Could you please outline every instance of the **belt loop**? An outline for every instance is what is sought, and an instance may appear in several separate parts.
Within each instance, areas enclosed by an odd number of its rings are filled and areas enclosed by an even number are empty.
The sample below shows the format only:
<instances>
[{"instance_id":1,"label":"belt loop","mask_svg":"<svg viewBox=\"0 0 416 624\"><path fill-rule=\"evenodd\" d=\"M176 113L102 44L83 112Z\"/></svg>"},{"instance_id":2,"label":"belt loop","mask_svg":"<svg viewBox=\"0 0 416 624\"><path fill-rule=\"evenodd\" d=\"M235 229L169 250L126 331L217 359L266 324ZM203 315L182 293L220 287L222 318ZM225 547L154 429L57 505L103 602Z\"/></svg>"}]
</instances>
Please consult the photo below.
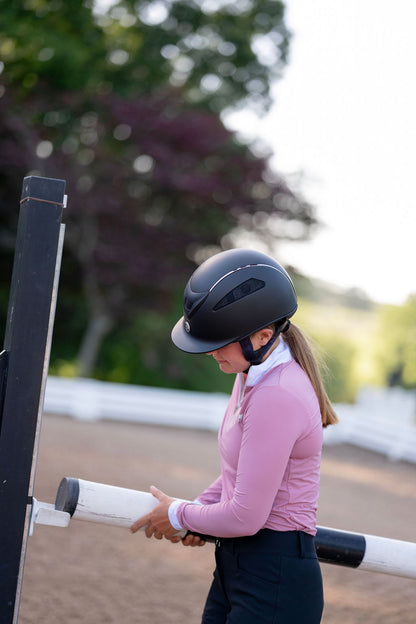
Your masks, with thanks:
<instances>
[{"instance_id":1,"label":"belt loop","mask_svg":"<svg viewBox=\"0 0 416 624\"><path fill-rule=\"evenodd\" d=\"M299 544L300 558L305 558L306 552L304 539L304 535L302 531L298 531Z\"/></svg>"}]
</instances>

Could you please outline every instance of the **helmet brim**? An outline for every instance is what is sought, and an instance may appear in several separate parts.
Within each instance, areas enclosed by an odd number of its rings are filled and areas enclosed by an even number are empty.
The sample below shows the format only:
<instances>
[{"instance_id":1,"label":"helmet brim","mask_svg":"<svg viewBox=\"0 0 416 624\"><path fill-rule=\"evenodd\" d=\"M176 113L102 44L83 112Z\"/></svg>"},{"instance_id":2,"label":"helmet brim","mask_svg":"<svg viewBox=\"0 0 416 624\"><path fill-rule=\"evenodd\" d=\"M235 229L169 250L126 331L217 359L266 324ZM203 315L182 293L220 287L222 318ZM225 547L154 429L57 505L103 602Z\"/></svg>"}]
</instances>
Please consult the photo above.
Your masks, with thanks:
<instances>
[{"instance_id":1,"label":"helmet brim","mask_svg":"<svg viewBox=\"0 0 416 624\"><path fill-rule=\"evenodd\" d=\"M230 340L214 341L203 340L192 335L185 330L185 320L183 316L175 325L171 333L172 340L176 347L185 352L195 354L202 354L217 350L237 340L237 337Z\"/></svg>"}]
</instances>

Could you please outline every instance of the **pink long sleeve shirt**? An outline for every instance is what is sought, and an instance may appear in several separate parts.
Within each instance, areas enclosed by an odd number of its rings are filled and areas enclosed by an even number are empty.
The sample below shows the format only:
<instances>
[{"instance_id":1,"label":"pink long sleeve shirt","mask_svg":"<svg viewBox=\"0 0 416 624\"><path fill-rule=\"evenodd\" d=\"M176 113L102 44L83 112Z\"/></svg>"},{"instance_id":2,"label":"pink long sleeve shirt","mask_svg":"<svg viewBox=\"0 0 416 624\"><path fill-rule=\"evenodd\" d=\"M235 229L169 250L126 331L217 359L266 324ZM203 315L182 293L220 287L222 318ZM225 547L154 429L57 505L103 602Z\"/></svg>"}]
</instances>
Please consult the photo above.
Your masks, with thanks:
<instances>
[{"instance_id":1,"label":"pink long sleeve shirt","mask_svg":"<svg viewBox=\"0 0 416 624\"><path fill-rule=\"evenodd\" d=\"M250 375L244 389L245 375L241 373L237 377L218 437L221 462L221 476L197 498L201 505L181 502L176 510L176 516L181 526L191 531L223 537L234 537L252 535L264 527L279 531L300 530L314 535L316 531L316 514L318 497L322 438L322 425L318 400L307 375L289 354L289 361L278 364L267 371L255 385L249 386Z\"/></svg>"}]
</instances>

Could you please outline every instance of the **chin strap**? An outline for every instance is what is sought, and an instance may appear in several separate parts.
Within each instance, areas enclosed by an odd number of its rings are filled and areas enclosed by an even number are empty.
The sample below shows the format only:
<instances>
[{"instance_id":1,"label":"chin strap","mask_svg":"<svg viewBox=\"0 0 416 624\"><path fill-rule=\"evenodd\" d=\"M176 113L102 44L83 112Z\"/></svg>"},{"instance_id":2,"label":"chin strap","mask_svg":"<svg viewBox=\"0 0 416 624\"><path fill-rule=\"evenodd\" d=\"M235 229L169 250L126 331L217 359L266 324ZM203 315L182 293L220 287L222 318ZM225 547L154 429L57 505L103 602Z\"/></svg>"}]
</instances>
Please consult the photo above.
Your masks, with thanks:
<instances>
[{"instance_id":1,"label":"chin strap","mask_svg":"<svg viewBox=\"0 0 416 624\"><path fill-rule=\"evenodd\" d=\"M269 350L276 340L280 334L285 332L289 329L290 325L290 321L285 319L283 329L280 328L280 326L276 327L275 332L268 342L257 350L253 350L252 342L249 336L244 338L239 341L243 352L244 358L252 365L257 365L261 364L265 355Z\"/></svg>"},{"instance_id":2,"label":"chin strap","mask_svg":"<svg viewBox=\"0 0 416 624\"><path fill-rule=\"evenodd\" d=\"M269 341L264 345L258 349L254 351L251 342L250 337L246 337L239 341L240 345L241 345L244 357L251 365L257 365L261 363L265 355L277 338L279 334L275 333Z\"/></svg>"}]
</instances>

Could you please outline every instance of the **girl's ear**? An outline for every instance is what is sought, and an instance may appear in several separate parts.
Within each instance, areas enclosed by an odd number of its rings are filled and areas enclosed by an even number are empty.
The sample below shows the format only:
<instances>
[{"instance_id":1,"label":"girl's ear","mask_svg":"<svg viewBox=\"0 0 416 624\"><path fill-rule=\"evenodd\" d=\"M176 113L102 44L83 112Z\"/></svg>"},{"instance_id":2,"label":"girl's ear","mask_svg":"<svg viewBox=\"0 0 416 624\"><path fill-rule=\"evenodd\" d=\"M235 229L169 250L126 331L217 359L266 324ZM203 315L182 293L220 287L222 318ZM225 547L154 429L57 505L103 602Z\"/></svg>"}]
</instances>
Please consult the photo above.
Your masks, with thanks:
<instances>
[{"instance_id":1,"label":"girl's ear","mask_svg":"<svg viewBox=\"0 0 416 624\"><path fill-rule=\"evenodd\" d=\"M251 341L253 346L253 350L256 350L261 347L268 343L268 341L273 337L274 333L273 329L269 328L264 328L254 333L251 337Z\"/></svg>"}]
</instances>

